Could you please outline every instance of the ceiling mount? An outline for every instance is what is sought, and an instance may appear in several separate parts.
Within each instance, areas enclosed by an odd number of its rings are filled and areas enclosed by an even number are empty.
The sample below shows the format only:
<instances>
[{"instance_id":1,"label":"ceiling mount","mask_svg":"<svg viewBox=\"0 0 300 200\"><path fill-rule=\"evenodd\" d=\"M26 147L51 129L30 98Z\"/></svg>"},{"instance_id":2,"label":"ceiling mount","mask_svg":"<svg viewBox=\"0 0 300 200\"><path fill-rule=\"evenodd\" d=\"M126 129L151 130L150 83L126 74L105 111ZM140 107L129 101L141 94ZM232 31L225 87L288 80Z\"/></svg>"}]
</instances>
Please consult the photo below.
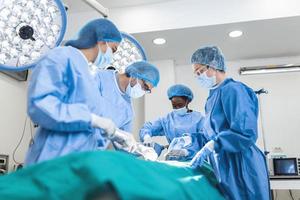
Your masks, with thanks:
<instances>
[{"instance_id":1,"label":"ceiling mount","mask_svg":"<svg viewBox=\"0 0 300 200\"><path fill-rule=\"evenodd\" d=\"M102 15L103 15L103 17L107 18L109 13L109 12L108 8L106 8L102 5L96 0L84 0L84 2L85 2L90 6L93 8Z\"/></svg>"}]
</instances>

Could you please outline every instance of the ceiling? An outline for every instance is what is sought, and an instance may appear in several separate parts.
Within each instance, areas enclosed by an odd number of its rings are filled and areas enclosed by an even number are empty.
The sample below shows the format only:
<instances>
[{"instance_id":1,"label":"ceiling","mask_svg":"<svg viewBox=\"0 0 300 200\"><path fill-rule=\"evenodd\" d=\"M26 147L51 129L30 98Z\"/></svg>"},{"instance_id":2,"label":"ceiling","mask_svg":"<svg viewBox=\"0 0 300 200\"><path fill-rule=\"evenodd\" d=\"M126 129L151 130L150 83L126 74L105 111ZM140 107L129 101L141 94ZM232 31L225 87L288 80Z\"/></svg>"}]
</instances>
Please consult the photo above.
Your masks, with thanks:
<instances>
[{"instance_id":1,"label":"ceiling","mask_svg":"<svg viewBox=\"0 0 300 200\"><path fill-rule=\"evenodd\" d=\"M125 7L134 6L139 6L143 5L159 3L169 1L175 1L173 0L95 0L97 1L102 5L105 7L110 9L115 8ZM71 13L78 12L83 12L95 10L92 8L83 1L85 0L63 0L63 2L67 5L68 5L70 14Z\"/></svg>"},{"instance_id":2,"label":"ceiling","mask_svg":"<svg viewBox=\"0 0 300 200\"><path fill-rule=\"evenodd\" d=\"M190 57L195 50L201 46L206 45L217 45L222 49L227 60L235 60L250 59L275 57L294 56L300 55L300 16L295 17L283 18L247 22L217 25L191 28L142 33L134 34L133 35L141 44L144 48L150 60L173 59L178 64L184 64L189 63ZM242 30L245 34L239 38L231 38L227 36L229 32L237 29ZM164 37L167 41L166 45L158 46L153 44L152 40L158 37Z\"/></svg>"},{"instance_id":3,"label":"ceiling","mask_svg":"<svg viewBox=\"0 0 300 200\"><path fill-rule=\"evenodd\" d=\"M145 49L149 59L150 60L174 59L176 64L185 64L189 63L191 54L199 47L205 45L218 45L223 51L227 60L238 60L264 58L292 56L300 56L300 15L293 17L277 18L266 20L252 21L244 22L195 27L191 28L178 29L150 32L145 32L133 34ZM143 5L166 2L163 0L96 0L107 8L113 8ZM88 12L94 10L82 0L62 0L69 5L69 13ZM242 30L245 34L239 38L229 38L228 35L229 32L237 29ZM158 46L153 44L152 40L158 37L164 37L167 41L166 45ZM171 1L183 1L181 0L168 0Z\"/></svg>"}]
</instances>

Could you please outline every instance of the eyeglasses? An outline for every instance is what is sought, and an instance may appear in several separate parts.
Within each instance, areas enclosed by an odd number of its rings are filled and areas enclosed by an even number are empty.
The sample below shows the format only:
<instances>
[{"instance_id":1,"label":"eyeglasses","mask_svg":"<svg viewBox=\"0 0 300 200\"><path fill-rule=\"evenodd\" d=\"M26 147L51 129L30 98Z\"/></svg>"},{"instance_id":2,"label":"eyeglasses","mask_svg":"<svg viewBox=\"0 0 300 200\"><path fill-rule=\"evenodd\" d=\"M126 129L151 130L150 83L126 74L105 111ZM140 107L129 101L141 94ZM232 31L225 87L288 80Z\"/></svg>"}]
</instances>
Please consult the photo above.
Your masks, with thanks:
<instances>
[{"instance_id":1,"label":"eyeglasses","mask_svg":"<svg viewBox=\"0 0 300 200\"><path fill-rule=\"evenodd\" d=\"M208 65L204 65L203 67L196 69L194 73L198 74L198 75L202 74L208 70L209 68L209 66Z\"/></svg>"},{"instance_id":2,"label":"eyeglasses","mask_svg":"<svg viewBox=\"0 0 300 200\"><path fill-rule=\"evenodd\" d=\"M112 47L112 52L115 53L117 51L118 47L117 46L113 46L115 47Z\"/></svg>"},{"instance_id":3,"label":"eyeglasses","mask_svg":"<svg viewBox=\"0 0 300 200\"><path fill-rule=\"evenodd\" d=\"M142 81L141 79L142 85L143 90L147 93L151 93L151 89L150 88L143 79Z\"/></svg>"}]
</instances>

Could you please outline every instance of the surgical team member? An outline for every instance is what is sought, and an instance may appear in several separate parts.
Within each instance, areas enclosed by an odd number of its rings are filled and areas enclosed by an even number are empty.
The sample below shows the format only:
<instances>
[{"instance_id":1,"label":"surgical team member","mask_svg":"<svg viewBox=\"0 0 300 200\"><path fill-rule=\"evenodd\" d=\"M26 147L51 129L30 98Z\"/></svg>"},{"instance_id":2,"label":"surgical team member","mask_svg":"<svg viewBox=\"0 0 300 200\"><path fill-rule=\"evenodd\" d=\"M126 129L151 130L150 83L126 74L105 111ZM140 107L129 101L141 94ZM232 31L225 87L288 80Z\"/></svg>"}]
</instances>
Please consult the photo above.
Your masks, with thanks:
<instances>
[{"instance_id":1,"label":"surgical team member","mask_svg":"<svg viewBox=\"0 0 300 200\"><path fill-rule=\"evenodd\" d=\"M97 65L99 61L109 51L117 48L122 38L120 33L116 26L110 21L106 19L96 19L86 24L79 33L79 37L75 40L71 40L66 43L66 47L58 47L53 49L43 58L38 63L33 70L28 92L28 114L34 123L39 125L34 141L27 152L25 164L29 165L71 153L93 150L97 148L98 141L102 134L106 137L113 139L117 137L123 137L120 135L116 135L116 128L114 123L108 118L101 117L101 106L99 103L100 96L97 85L90 73L88 63L91 62Z\"/></svg>"},{"instance_id":2,"label":"surgical team member","mask_svg":"<svg viewBox=\"0 0 300 200\"><path fill-rule=\"evenodd\" d=\"M150 146L153 142L151 137L156 136L165 136L169 143L175 138L183 136L183 134L188 133L200 133L203 126L204 118L201 113L193 110L189 109L188 105L193 99L193 94L190 88L186 86L181 84L177 84L170 87L167 92L168 98L171 102L173 109L173 111L169 113L164 117L162 117L152 122L146 122L140 131L140 139L145 145Z\"/></svg>"},{"instance_id":3,"label":"surgical team member","mask_svg":"<svg viewBox=\"0 0 300 200\"><path fill-rule=\"evenodd\" d=\"M117 71L107 70L102 70L97 73L95 78L98 84L100 95L103 97L101 103L103 112L103 116L112 119L118 128L128 132L132 132L133 114L132 102L132 98L139 98L143 96L147 93L151 93L152 88L157 86L160 78L158 69L153 65L147 62L143 61L134 62L125 69L125 73L118 73Z\"/></svg>"},{"instance_id":4,"label":"surgical team member","mask_svg":"<svg viewBox=\"0 0 300 200\"><path fill-rule=\"evenodd\" d=\"M256 96L252 89L242 83L226 77L225 73L226 69L224 58L219 48L215 46L208 46L199 49L193 53L191 60L197 80L200 86L209 90L209 96L205 105L206 117L204 127L204 133L209 141L205 145L196 155L193 159L191 163L194 168L202 165L208 155L211 163L215 163L215 173L219 175L221 188L224 192L227 199L234 200L265 200L269 199L269 192L268 173L264 154L261 151L255 144L257 136L258 101Z\"/></svg>"}]
</instances>

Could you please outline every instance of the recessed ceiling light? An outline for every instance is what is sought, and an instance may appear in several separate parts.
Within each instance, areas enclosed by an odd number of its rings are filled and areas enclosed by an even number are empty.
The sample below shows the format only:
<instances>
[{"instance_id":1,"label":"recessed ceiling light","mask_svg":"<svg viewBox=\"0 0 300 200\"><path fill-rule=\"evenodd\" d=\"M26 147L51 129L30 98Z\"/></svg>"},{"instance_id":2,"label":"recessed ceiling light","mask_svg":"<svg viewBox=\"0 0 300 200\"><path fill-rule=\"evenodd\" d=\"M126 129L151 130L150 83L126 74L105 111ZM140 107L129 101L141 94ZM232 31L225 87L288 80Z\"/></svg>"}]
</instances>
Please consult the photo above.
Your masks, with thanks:
<instances>
[{"instance_id":1,"label":"recessed ceiling light","mask_svg":"<svg viewBox=\"0 0 300 200\"><path fill-rule=\"evenodd\" d=\"M231 31L229 34L229 36L233 38L242 36L243 34L243 32L239 30L234 30L236 31Z\"/></svg>"},{"instance_id":2,"label":"recessed ceiling light","mask_svg":"<svg viewBox=\"0 0 300 200\"><path fill-rule=\"evenodd\" d=\"M157 38L153 40L153 43L157 45L162 45L166 43L166 40L163 38Z\"/></svg>"}]
</instances>

